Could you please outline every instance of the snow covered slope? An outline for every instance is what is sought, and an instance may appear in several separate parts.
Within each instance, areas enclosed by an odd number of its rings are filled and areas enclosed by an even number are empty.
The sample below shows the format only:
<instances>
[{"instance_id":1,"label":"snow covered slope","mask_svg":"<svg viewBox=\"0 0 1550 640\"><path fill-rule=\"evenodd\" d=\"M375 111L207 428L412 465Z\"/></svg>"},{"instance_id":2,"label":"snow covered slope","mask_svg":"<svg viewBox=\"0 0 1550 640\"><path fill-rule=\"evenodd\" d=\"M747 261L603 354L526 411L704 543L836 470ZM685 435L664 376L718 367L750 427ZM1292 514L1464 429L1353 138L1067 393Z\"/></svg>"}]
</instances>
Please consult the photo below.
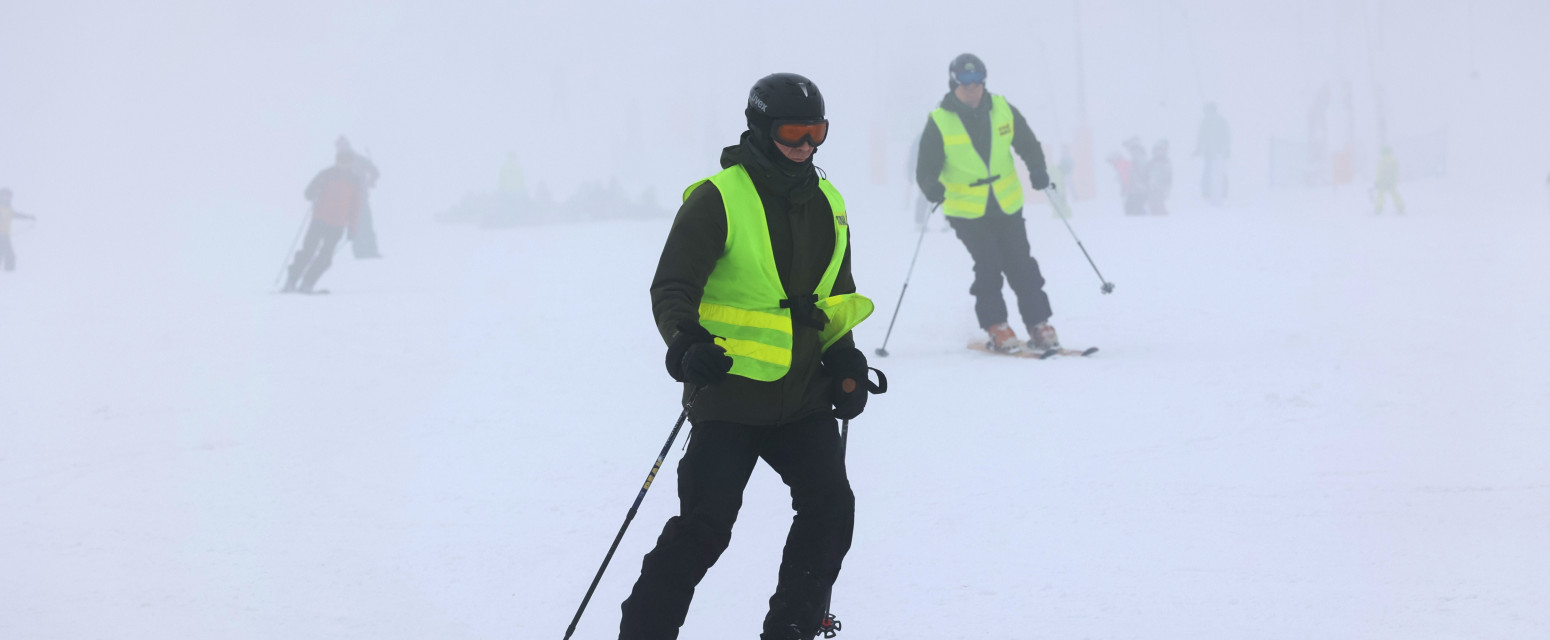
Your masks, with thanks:
<instances>
[{"instance_id":1,"label":"snow covered slope","mask_svg":"<svg viewBox=\"0 0 1550 640\"><path fill-rule=\"evenodd\" d=\"M1543 212L1479 207L1416 187L1409 217L1371 217L1359 195L1304 195L1300 201L1124 220L1114 204L1081 205L1073 223L1117 290L1106 297L1064 229L1041 208L1030 208L1030 231L1067 345L1101 345L1098 358L1041 362L988 357L962 348L974 335L967 257L951 234L931 230L882 367L894 386L851 425L850 471L858 502L857 536L834 600L849 638L1541 638L1550 626L1550 435L1550 301L1544 296L1550 217ZM323 282L335 295L308 299L266 292L292 229L270 217L187 226L133 220L77 229L62 217L16 237L22 270L0 278L0 638L559 638L678 412L645 294L668 221L597 223L484 232L383 216L383 262L340 260ZM731 547L700 588L683 639L755 638L789 521L789 497L762 465L751 483ZM861 191L851 196L858 282L880 309L857 333L868 353L881 342L916 235L903 218ZM673 510L675 448L575 636L610 639L641 557Z\"/></svg>"}]
</instances>

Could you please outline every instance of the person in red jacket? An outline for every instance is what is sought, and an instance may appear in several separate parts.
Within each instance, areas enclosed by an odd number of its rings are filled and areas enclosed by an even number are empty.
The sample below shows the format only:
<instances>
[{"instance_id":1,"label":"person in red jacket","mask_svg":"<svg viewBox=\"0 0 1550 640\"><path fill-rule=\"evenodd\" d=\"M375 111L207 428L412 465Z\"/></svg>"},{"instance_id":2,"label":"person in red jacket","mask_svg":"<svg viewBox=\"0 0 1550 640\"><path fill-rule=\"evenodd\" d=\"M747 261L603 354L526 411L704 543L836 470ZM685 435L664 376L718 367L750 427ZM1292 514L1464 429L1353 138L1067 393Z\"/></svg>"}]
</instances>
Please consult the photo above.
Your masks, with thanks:
<instances>
[{"instance_id":1,"label":"person in red jacket","mask_svg":"<svg viewBox=\"0 0 1550 640\"><path fill-rule=\"evenodd\" d=\"M347 230L353 233L363 201L364 189L359 176L352 164L353 154L341 150L336 155L336 163L318 174L303 192L313 206L313 216L302 246L291 265L283 292L314 293L315 284L331 264L334 251Z\"/></svg>"}]
</instances>

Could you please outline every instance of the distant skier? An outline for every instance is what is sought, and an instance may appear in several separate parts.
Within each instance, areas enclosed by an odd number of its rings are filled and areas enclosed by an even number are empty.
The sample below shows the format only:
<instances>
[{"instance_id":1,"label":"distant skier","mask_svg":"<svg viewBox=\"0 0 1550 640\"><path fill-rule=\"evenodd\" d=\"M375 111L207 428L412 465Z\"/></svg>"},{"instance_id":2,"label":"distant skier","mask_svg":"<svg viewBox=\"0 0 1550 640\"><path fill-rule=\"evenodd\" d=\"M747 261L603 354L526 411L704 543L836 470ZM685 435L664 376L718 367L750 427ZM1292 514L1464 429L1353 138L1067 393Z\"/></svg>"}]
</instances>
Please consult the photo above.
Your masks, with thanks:
<instances>
[{"instance_id":1,"label":"distant skier","mask_svg":"<svg viewBox=\"0 0 1550 640\"><path fill-rule=\"evenodd\" d=\"M1385 145L1382 149L1373 190L1373 198L1375 207L1374 214L1381 214L1386 194L1393 199L1397 213L1405 214L1405 204L1397 190L1399 175L1399 167L1391 147Z\"/></svg>"},{"instance_id":2,"label":"distant skier","mask_svg":"<svg viewBox=\"0 0 1550 640\"><path fill-rule=\"evenodd\" d=\"M1146 215L1146 208L1150 195L1150 166L1146 151L1139 137L1132 136L1123 143L1129 154L1127 170L1122 178L1125 215L1138 216Z\"/></svg>"},{"instance_id":3,"label":"distant skier","mask_svg":"<svg viewBox=\"0 0 1550 640\"><path fill-rule=\"evenodd\" d=\"M12 207L13 192L8 188L0 188L0 269L6 272L11 272L15 270L16 256L11 240L12 219L29 220L36 220L34 216L15 211Z\"/></svg>"},{"instance_id":4,"label":"distant skier","mask_svg":"<svg viewBox=\"0 0 1550 640\"><path fill-rule=\"evenodd\" d=\"M1217 105L1213 102L1205 104L1203 117L1200 125L1194 155L1203 158L1201 190L1202 197L1212 204L1219 204L1227 193L1226 161L1230 154L1230 133L1225 118L1218 113Z\"/></svg>"},{"instance_id":5,"label":"distant skier","mask_svg":"<svg viewBox=\"0 0 1550 640\"><path fill-rule=\"evenodd\" d=\"M347 231L353 231L356 227L364 198L365 189L353 163L355 154L342 150L336 152L336 163L318 174L306 188L304 195L313 204L313 216L302 246L290 267L283 292L315 293L314 285L331 264L335 249Z\"/></svg>"},{"instance_id":6,"label":"distant skier","mask_svg":"<svg viewBox=\"0 0 1550 640\"><path fill-rule=\"evenodd\" d=\"M1071 185L1071 176L1074 176L1075 164L1071 152L1070 145L1063 145L1060 159L1049 171L1052 184L1061 185ZM1071 209L1065 188L1045 191L1047 197L1059 200L1058 206L1053 206L1053 216L1057 218L1070 216Z\"/></svg>"},{"instance_id":7,"label":"distant skier","mask_svg":"<svg viewBox=\"0 0 1550 640\"><path fill-rule=\"evenodd\" d=\"M369 192L375 185L380 176L380 172L372 161L365 156L355 152L347 138L340 136L336 141L336 153L347 153L350 157L350 168L356 174L361 186L361 201L357 224L350 238L351 246L355 259L373 259L382 257L379 251L372 212L369 199Z\"/></svg>"},{"instance_id":8,"label":"distant skier","mask_svg":"<svg viewBox=\"0 0 1550 640\"><path fill-rule=\"evenodd\" d=\"M1171 193L1173 178L1173 172L1171 162L1169 158L1169 144L1167 140L1160 140L1154 144L1152 155L1148 165L1148 211L1153 215L1167 215L1166 202Z\"/></svg>"},{"instance_id":9,"label":"distant skier","mask_svg":"<svg viewBox=\"0 0 1550 640\"><path fill-rule=\"evenodd\" d=\"M927 120L918 148L917 183L928 200L942 204L942 211L974 261L974 280L971 288L978 322L988 335L987 348L1004 353L1021 353L1024 347L1008 323L1008 310L1002 294L1003 277L1017 297L1018 308L1030 336L1028 344L1041 351L1060 347L1056 330L1047 322L1053 314L1038 263L1031 255L1023 211L1024 195L1011 152L1015 150L1028 166L1028 185L1040 191L1050 186L1043 149L1021 113L1002 96L986 91L986 66L976 55L965 53L954 59L949 67L949 91Z\"/></svg>"},{"instance_id":10,"label":"distant skier","mask_svg":"<svg viewBox=\"0 0 1550 640\"><path fill-rule=\"evenodd\" d=\"M821 630L826 597L851 546L855 500L846 475L837 420L857 417L866 405L868 364L854 344L850 330L872 312L872 302L854 292L846 211L840 194L814 165L812 157L829 132L821 92L808 78L783 72L762 78L750 90L745 114L748 127L740 142L721 151L722 171L689 187L665 243L650 290L656 325L667 344L666 369L692 399L692 437L678 468L679 513L667 521L622 609L620 640L669 640L678 636L696 587L728 545L746 484L761 458L788 484L795 513L761 635L762 640L808 640Z\"/></svg>"}]
</instances>

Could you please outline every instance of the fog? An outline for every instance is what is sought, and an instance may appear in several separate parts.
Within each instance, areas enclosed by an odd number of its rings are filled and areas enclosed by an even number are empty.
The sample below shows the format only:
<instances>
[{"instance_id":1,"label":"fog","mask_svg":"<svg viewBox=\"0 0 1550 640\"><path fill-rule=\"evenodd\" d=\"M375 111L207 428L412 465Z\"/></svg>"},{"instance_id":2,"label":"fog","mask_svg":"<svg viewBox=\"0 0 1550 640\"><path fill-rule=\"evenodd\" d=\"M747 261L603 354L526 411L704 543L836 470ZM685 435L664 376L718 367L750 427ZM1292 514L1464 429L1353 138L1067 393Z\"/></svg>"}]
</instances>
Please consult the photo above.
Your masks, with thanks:
<instances>
[{"instance_id":1,"label":"fog","mask_svg":"<svg viewBox=\"0 0 1550 640\"><path fill-rule=\"evenodd\" d=\"M1550 97L1537 62L1550 56L1543 32L1550 10L1540 2L1074 2L978 3L947 11L932 3L657 3L155 2L140 3L6 3L8 56L1 68L0 175L30 209L86 219L97 216L291 217L305 205L296 195L310 175L330 161L332 139L345 134L387 171L375 200L396 215L428 215L493 182L506 152L517 152L532 183L543 182L561 196L592 176L672 195L714 167L716 149L734 141L743 126L741 107L752 80L776 70L811 76L825 92L836 137L818 158L825 170L854 183L873 174L901 190L910 146L946 87L945 63L964 50L978 54L990 68L989 88L1019 106L1052 153L1085 123L1091 127L1097 163L1130 135L1172 139L1181 178L1194 169L1188 158L1203 102L1216 101L1233 128L1235 189L1262 197L1269 137L1304 138L1309 107L1321 86L1348 82L1354 91L1357 146L1369 155L1379 144L1375 86L1387 92L1383 114L1394 137L1447 129L1448 179L1463 188L1538 197L1545 171ZM1095 168L1099 192L1117 190L1106 166Z\"/></svg>"},{"instance_id":2,"label":"fog","mask_svg":"<svg viewBox=\"0 0 1550 640\"><path fill-rule=\"evenodd\" d=\"M15 267L0 282L0 638L560 638L681 405L645 295L684 187L717 171L721 149L739 140L749 86L774 71L805 74L823 90L831 129L815 160L845 196L856 285L878 308L853 336L894 385L850 425L845 463L856 497L855 540L833 593L848 638L1541 638L1550 626L1550 470L1544 463L1550 390L1550 251L1550 4L1541 0L1065 0L1042 2L440 2L289 0L244 3L0 1L0 187L13 190ZM919 231L913 153L955 56L971 51L987 64L987 87L1024 113L1054 166L1070 151L1071 230L1030 190L1026 231L1066 347L1102 346L1095 356L1019 359L980 354L969 253L937 217ZM749 483L732 544L699 587L683 639L757 636L791 518L788 489L762 464ZM369 199L384 259L355 261L343 244L316 296L278 295L279 279L312 209L302 190L332 162L340 135L382 171ZM675 444L574 637L616 638L619 608L663 522L676 512ZM1170 215L1127 216L1113 157L1131 140L1172 144ZM559 214L498 224L447 215L497 200L508 155L519 161L526 191L571 204ZM1196 143L1206 105L1217 106L1232 131L1226 199L1203 198ZM1395 150L1406 211L1373 211L1381 150Z\"/></svg>"}]
</instances>

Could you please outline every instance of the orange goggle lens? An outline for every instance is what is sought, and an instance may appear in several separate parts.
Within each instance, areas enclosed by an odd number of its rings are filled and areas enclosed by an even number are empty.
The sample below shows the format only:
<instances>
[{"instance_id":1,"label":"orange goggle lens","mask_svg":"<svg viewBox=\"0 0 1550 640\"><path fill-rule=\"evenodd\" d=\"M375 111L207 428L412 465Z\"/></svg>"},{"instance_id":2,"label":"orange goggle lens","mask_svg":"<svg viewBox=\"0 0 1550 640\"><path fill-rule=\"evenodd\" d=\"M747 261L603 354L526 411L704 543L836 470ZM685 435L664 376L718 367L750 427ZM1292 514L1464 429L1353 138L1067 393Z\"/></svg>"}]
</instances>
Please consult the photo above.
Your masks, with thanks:
<instances>
[{"instance_id":1,"label":"orange goggle lens","mask_svg":"<svg viewBox=\"0 0 1550 640\"><path fill-rule=\"evenodd\" d=\"M775 140L789 146L798 146L806 141L815 146L822 144L826 138L828 126L827 121L813 123L785 123L776 125L773 134Z\"/></svg>"}]
</instances>

